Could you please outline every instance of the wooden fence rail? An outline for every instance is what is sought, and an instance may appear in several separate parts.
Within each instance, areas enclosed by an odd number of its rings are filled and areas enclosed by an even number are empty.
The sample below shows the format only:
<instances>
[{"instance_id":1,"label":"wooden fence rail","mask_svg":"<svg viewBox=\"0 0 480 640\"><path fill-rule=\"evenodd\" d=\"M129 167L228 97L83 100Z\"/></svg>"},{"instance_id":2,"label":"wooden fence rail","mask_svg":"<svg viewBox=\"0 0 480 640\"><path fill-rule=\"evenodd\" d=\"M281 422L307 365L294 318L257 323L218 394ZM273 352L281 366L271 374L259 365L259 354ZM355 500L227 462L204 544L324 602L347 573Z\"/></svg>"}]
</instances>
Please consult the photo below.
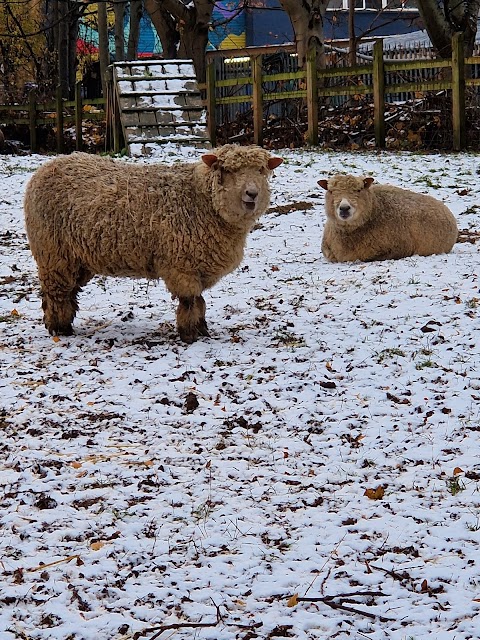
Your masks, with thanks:
<instances>
[{"instance_id":1,"label":"wooden fence rail","mask_svg":"<svg viewBox=\"0 0 480 640\"><path fill-rule=\"evenodd\" d=\"M377 148L385 148L385 97L408 93L424 93L430 91L447 91L451 93L453 140L453 150L464 150L466 142L465 91L466 86L479 86L480 78L470 78L468 67L472 65L480 65L480 56L464 58L463 34L455 34L452 40L453 55L451 59L393 60L385 58L382 39L377 40L373 46L373 62L354 66L329 68L316 72L315 52L309 54L305 69L284 73L274 73L262 74L262 57L266 54L257 49L251 52L250 73L237 73L235 78L217 79L215 61L219 52L207 53L207 100L209 131L212 143L216 145L217 107L245 103L250 104L253 111L253 142L261 145L264 119L263 108L266 101L305 99L307 110L307 141L311 144L318 143L318 121L319 105L327 98L362 94L373 95L375 140ZM391 81L394 71L407 77L412 71L436 70L436 75L430 79ZM269 92L264 87L273 82L287 82L296 83L298 89ZM225 95L226 90L234 88L236 95ZM248 57L248 50L243 50L242 54Z\"/></svg>"},{"instance_id":2,"label":"wooden fence rail","mask_svg":"<svg viewBox=\"0 0 480 640\"><path fill-rule=\"evenodd\" d=\"M37 132L39 127L43 125L53 125L56 129L56 144L58 153L62 153L64 149L64 123L75 124L76 138L76 149L80 151L83 147L82 124L85 119L102 121L106 120L105 99L101 98L83 100L81 92L81 82L77 82L76 86L75 99L71 101L63 100L59 89L57 89L56 102L42 103L38 102L34 89L29 94L28 105L0 105L0 124L25 125L29 126L30 142L30 148L32 152L38 152ZM83 110L85 105L98 108L95 112Z\"/></svg>"}]
</instances>

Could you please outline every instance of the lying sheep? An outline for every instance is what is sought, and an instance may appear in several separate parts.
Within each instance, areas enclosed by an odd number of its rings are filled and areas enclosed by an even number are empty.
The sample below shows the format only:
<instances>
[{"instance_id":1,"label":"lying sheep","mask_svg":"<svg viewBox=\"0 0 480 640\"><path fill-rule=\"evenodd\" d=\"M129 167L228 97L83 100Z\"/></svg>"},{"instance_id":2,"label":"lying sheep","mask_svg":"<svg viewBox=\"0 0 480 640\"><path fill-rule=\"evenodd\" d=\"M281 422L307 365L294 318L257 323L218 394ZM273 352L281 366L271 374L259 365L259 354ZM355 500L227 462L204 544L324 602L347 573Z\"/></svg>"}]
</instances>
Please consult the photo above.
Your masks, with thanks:
<instances>
[{"instance_id":1,"label":"lying sheep","mask_svg":"<svg viewBox=\"0 0 480 640\"><path fill-rule=\"evenodd\" d=\"M441 202L428 195L421 194L389 185L371 185L375 180L371 177L356 177L349 175L336 175L326 180L319 180L318 184L327 190L325 205L327 218L322 241L322 253L331 262L364 261L397 259L417 254L423 256L450 252L457 239L458 231L456 220L448 208Z\"/></svg>"},{"instance_id":2,"label":"lying sheep","mask_svg":"<svg viewBox=\"0 0 480 640\"><path fill-rule=\"evenodd\" d=\"M269 176L283 160L256 146L226 145L202 156L201 162L176 164L172 166L156 164L132 164L82 153L56 158L39 168L28 183L24 201L26 229L31 250L38 266L45 326L52 335L71 335L73 321L78 308L77 297L82 287L95 275L163 279L169 292L179 300L177 311L177 327L181 340L191 344L200 335L208 336L203 292L237 267L242 260L247 236L260 215L266 211L270 200Z\"/></svg>"}]
</instances>

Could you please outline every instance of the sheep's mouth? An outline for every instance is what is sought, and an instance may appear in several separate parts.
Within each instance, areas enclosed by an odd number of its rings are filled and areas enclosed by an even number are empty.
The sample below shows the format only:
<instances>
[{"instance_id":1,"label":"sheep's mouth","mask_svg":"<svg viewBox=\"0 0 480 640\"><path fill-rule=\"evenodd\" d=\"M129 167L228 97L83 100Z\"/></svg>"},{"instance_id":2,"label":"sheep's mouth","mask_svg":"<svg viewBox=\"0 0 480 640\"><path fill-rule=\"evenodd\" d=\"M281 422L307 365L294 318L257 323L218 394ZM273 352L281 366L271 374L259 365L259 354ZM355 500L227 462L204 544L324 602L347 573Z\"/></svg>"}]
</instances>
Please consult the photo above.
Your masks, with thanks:
<instances>
[{"instance_id":1,"label":"sheep's mouth","mask_svg":"<svg viewBox=\"0 0 480 640\"><path fill-rule=\"evenodd\" d=\"M252 201L248 201L248 202L243 201L243 204L246 210L251 212L255 211L256 206L256 202Z\"/></svg>"}]
</instances>

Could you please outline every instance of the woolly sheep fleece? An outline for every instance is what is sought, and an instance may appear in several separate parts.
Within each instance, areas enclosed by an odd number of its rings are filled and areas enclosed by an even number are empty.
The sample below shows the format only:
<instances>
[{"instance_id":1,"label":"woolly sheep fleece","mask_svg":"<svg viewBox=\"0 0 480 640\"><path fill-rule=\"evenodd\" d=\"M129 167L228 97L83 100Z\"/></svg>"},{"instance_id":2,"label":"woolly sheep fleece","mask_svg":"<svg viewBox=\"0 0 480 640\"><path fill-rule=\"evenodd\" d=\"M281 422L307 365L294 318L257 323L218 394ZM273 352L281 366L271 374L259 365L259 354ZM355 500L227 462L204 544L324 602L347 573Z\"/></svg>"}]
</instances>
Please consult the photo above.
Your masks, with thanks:
<instances>
[{"instance_id":1,"label":"woolly sheep fleece","mask_svg":"<svg viewBox=\"0 0 480 640\"><path fill-rule=\"evenodd\" d=\"M450 252L457 239L458 233L457 223L452 213L443 203L430 196L414 192L390 185L371 184L375 181L372 177L356 177L349 175L336 175L326 180L319 180L318 184L327 190L325 201L326 219L322 241L322 253L330 262L364 261L398 259L414 255L424 256Z\"/></svg>"},{"instance_id":2,"label":"woolly sheep fleece","mask_svg":"<svg viewBox=\"0 0 480 640\"><path fill-rule=\"evenodd\" d=\"M269 176L282 160L255 146L226 145L203 155L199 163L180 163L172 165L130 163L82 153L55 158L38 169L28 183L24 201L26 229L31 250L37 263L45 325L51 335L71 335L73 322L78 306L77 297L82 287L95 275L162 279L170 293L179 300L177 311L177 328L182 341L193 342L200 335L209 335L205 317L205 303L202 293L236 268L242 260L247 236L258 218L268 208L270 201Z\"/></svg>"}]
</instances>

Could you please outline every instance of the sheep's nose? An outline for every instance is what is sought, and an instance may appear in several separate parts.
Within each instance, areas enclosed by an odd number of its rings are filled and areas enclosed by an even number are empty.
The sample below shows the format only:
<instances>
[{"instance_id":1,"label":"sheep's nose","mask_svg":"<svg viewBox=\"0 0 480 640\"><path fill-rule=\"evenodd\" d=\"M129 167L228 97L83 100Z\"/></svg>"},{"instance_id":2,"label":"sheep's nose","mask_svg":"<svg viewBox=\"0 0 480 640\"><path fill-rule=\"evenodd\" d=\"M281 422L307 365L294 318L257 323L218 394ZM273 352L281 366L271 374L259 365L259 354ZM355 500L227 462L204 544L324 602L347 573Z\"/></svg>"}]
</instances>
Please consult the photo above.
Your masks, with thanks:
<instances>
[{"instance_id":1,"label":"sheep's nose","mask_svg":"<svg viewBox=\"0 0 480 640\"><path fill-rule=\"evenodd\" d=\"M258 190L251 189L247 189L246 191L246 195L250 197L253 201L254 200L257 198L258 194Z\"/></svg>"},{"instance_id":2,"label":"sheep's nose","mask_svg":"<svg viewBox=\"0 0 480 640\"><path fill-rule=\"evenodd\" d=\"M341 218L345 219L349 217L350 216L351 208L349 204L341 204L339 207L339 214Z\"/></svg>"}]
</instances>

